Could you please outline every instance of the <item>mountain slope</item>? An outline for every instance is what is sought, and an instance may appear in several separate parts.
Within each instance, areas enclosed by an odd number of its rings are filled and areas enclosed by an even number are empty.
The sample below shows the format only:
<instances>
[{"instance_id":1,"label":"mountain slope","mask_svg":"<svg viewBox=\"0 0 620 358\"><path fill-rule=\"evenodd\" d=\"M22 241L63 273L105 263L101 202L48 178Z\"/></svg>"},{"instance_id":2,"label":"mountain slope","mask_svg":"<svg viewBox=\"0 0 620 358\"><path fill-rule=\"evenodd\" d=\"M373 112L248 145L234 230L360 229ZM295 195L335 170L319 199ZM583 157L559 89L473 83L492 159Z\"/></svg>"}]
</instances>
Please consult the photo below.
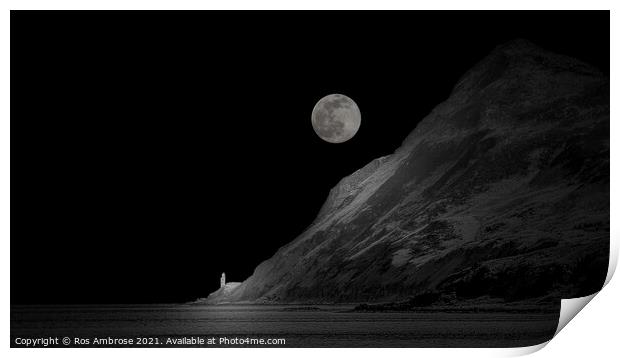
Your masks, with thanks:
<instances>
[{"instance_id":1,"label":"mountain slope","mask_svg":"<svg viewBox=\"0 0 620 358\"><path fill-rule=\"evenodd\" d=\"M499 47L462 77L447 100L435 108L414 130L394 154L375 160L343 180L332 190L314 222L305 232L257 267L253 275L234 289L206 303L247 301L266 302L360 302L393 301L434 291L441 302L457 302L482 296L510 301L535 298L552 299L589 294L600 288L607 270L609 232L609 84L607 76L580 61L548 52L524 40L517 40Z\"/></svg>"}]
</instances>

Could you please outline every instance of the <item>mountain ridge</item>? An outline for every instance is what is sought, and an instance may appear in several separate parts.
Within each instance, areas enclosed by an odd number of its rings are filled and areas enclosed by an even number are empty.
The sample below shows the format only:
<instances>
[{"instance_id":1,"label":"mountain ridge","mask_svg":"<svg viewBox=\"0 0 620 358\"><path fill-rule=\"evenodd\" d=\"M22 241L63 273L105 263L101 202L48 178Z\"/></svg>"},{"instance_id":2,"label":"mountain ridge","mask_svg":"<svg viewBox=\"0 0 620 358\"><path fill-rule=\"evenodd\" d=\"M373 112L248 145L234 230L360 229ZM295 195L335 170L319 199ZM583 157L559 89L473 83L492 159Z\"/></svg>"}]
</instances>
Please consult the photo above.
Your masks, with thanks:
<instances>
[{"instance_id":1,"label":"mountain ridge","mask_svg":"<svg viewBox=\"0 0 620 358\"><path fill-rule=\"evenodd\" d=\"M433 292L438 303L457 303L467 299L486 297L512 302L525 299L552 300L567 296L588 294L601 284L606 273L609 230L609 80L598 70L580 61L544 50L528 41L520 39L499 46L458 80L449 97L433 109L406 138L393 154L375 159L359 170L344 178L332 189L313 223L300 235L258 266L252 276L226 294L201 301L205 303L240 302L384 302L400 300Z\"/></svg>"}]
</instances>

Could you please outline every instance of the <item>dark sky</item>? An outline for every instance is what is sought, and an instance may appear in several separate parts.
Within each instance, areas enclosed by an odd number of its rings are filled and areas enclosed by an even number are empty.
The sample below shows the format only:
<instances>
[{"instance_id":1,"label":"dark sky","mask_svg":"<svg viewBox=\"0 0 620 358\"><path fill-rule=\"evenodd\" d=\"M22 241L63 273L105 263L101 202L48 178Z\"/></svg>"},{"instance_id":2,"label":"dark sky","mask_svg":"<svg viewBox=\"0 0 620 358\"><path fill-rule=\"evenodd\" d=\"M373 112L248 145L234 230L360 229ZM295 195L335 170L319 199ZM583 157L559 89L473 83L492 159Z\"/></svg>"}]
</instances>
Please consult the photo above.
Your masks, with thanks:
<instances>
[{"instance_id":1,"label":"dark sky","mask_svg":"<svg viewBox=\"0 0 620 358\"><path fill-rule=\"evenodd\" d=\"M201 297L218 288L220 272L225 271L230 281L241 281L251 275L255 267L303 231L313 220L332 187L341 179L377 157L392 153L421 119L447 97L461 75L501 43L521 37L554 51L574 56L609 72L609 12L92 12L19 12L11 12L11 110L12 122L11 304L76 303L135 303L182 302ZM344 144L330 144L318 138L311 127L310 115L315 102L329 93L343 93L356 101L363 116L358 135Z\"/></svg>"}]
</instances>

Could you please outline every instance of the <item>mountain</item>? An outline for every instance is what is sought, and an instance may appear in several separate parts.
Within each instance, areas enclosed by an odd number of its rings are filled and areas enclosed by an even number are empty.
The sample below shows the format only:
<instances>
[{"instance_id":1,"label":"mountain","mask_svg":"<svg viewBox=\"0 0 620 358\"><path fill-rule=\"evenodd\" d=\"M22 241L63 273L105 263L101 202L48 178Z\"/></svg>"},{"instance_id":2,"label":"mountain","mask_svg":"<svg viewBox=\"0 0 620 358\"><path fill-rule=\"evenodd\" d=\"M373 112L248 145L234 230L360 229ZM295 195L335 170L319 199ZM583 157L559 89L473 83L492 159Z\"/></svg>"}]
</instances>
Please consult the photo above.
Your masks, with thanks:
<instances>
[{"instance_id":1,"label":"mountain","mask_svg":"<svg viewBox=\"0 0 620 358\"><path fill-rule=\"evenodd\" d=\"M515 40L497 48L461 78L446 101L440 104L413 130L394 154L374 160L333 187L314 222L299 236L257 267L253 275L235 288L201 301L205 303L238 302L386 302L418 297L431 297L431 302L456 303L479 299L512 302L527 300L549 301L590 294L601 288L607 271L609 248L609 76L580 61L544 50L525 40Z\"/></svg>"}]
</instances>

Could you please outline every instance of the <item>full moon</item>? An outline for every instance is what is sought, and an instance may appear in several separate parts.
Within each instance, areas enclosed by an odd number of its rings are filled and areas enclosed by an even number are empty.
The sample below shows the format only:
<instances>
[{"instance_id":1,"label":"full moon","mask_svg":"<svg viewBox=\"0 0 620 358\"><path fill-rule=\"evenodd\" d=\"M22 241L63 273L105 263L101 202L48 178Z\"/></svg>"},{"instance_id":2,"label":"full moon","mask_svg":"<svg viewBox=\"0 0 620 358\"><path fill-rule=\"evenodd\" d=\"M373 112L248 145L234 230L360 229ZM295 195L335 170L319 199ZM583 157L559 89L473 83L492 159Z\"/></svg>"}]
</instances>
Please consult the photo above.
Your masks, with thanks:
<instances>
[{"instance_id":1,"label":"full moon","mask_svg":"<svg viewBox=\"0 0 620 358\"><path fill-rule=\"evenodd\" d=\"M313 128L317 135L322 139L331 143L342 143L352 138L357 132L361 123L361 114L359 109L355 102L347 96L340 94L330 94L320 99L314 107L311 118Z\"/></svg>"}]
</instances>

